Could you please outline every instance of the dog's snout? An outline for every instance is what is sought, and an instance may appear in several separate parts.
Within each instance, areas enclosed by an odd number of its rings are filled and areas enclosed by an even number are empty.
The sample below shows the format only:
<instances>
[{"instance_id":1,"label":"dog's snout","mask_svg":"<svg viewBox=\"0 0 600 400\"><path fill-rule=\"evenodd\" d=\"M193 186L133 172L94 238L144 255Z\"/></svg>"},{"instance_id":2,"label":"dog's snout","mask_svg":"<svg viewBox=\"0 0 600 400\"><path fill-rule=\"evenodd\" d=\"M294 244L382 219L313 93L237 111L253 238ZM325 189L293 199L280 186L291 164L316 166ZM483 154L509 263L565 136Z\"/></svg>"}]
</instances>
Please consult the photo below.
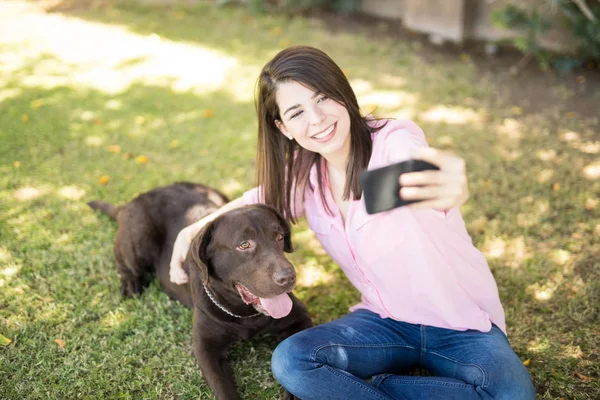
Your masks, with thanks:
<instances>
[{"instance_id":1,"label":"dog's snout","mask_svg":"<svg viewBox=\"0 0 600 400\"><path fill-rule=\"evenodd\" d=\"M277 285L282 286L294 285L296 277L295 272L292 270L291 270L284 269L276 271L273 275L273 279Z\"/></svg>"}]
</instances>

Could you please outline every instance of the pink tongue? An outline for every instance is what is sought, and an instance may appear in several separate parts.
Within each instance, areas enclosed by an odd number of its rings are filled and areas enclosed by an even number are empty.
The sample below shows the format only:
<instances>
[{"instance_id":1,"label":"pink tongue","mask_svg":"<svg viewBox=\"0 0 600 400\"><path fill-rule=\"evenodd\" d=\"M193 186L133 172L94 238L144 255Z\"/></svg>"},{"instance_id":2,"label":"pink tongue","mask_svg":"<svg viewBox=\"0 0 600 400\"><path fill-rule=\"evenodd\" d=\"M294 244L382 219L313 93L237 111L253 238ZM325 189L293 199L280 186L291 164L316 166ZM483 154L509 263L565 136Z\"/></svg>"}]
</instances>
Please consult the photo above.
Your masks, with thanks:
<instances>
[{"instance_id":1,"label":"pink tongue","mask_svg":"<svg viewBox=\"0 0 600 400\"><path fill-rule=\"evenodd\" d=\"M287 293L282 294L271 298L260 298L261 305L268 312L270 316L276 319L282 318L288 315L291 311L293 304L291 299Z\"/></svg>"}]
</instances>

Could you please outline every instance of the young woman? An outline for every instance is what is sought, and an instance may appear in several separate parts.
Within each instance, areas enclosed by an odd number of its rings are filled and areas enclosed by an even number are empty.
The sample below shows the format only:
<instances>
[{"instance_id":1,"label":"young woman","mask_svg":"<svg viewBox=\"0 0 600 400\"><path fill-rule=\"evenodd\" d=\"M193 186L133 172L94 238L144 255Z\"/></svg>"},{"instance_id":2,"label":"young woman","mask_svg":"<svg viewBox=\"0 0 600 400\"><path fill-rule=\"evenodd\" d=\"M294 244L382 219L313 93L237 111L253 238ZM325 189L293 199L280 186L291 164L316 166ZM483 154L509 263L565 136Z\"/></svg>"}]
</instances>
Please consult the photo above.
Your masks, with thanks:
<instances>
[{"instance_id":1,"label":"young woman","mask_svg":"<svg viewBox=\"0 0 600 400\"><path fill-rule=\"evenodd\" d=\"M258 128L257 174L259 185L210 216L182 230L176 242L171 266L171 281L182 284L188 280L181 266L191 239L209 220L228 210L260 201L275 206L291 220L304 216L327 252L339 265L362 295L361 303L351 308L351 313L341 318L298 333L282 342L274 351L272 365L274 376L289 391L303 400L316 399L535 399L535 391L528 372L512 349L505 335L505 322L496 284L484 257L473 245L458 208L468 197L467 180L463 159L428 148L422 129L410 121L368 119L361 115L354 92L340 68L323 52L315 48L301 46L284 49L265 65L259 77L257 98ZM366 214L359 178L361 170L381 167L412 158L418 158L438 165L441 170L403 174L400 178L402 198L423 201L375 215ZM423 377L403 375L415 367L427 369L432 376Z\"/></svg>"}]
</instances>

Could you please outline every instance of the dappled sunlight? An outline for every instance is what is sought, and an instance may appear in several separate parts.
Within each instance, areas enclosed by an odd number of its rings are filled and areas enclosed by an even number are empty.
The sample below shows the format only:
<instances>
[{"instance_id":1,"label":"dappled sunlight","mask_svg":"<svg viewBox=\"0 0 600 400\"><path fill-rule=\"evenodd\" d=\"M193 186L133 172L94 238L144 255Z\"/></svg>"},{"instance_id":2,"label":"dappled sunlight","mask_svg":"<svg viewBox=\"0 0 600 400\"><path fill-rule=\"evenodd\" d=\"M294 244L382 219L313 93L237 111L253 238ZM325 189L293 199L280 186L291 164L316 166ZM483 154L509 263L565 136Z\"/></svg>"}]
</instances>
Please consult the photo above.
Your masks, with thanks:
<instances>
[{"instance_id":1,"label":"dappled sunlight","mask_svg":"<svg viewBox=\"0 0 600 400\"><path fill-rule=\"evenodd\" d=\"M564 347L564 349L561 356L569 358L581 359L583 355L583 353L579 345L578 345L569 344Z\"/></svg>"},{"instance_id":2,"label":"dappled sunlight","mask_svg":"<svg viewBox=\"0 0 600 400\"><path fill-rule=\"evenodd\" d=\"M297 282L299 286L306 287L313 287L320 284L327 284L333 281L334 277L331 273L327 272L322 266L318 265L315 259L309 259L306 263L299 266L297 274L298 275Z\"/></svg>"},{"instance_id":3,"label":"dappled sunlight","mask_svg":"<svg viewBox=\"0 0 600 400\"><path fill-rule=\"evenodd\" d=\"M114 329L122 324L126 320L125 316L121 310L117 310L115 311L111 311L100 321L100 325L104 328L108 330Z\"/></svg>"},{"instance_id":4,"label":"dappled sunlight","mask_svg":"<svg viewBox=\"0 0 600 400\"><path fill-rule=\"evenodd\" d=\"M304 249L310 249L315 255L322 256L327 255L320 243L313 232L309 229L302 230L295 230L293 234L293 240L297 248L301 247Z\"/></svg>"},{"instance_id":5,"label":"dappled sunlight","mask_svg":"<svg viewBox=\"0 0 600 400\"><path fill-rule=\"evenodd\" d=\"M462 125L469 123L481 122L481 117L474 110L460 107L450 107L443 105L437 105L422 113L419 118L429 122Z\"/></svg>"},{"instance_id":6,"label":"dappled sunlight","mask_svg":"<svg viewBox=\"0 0 600 400\"><path fill-rule=\"evenodd\" d=\"M371 91L369 90L357 95L357 99L360 106L367 114L372 112L376 109L380 108L386 111L392 112L407 108L410 109L415 106L418 101L418 96L410 92L398 91L385 91L379 90Z\"/></svg>"},{"instance_id":7,"label":"dappled sunlight","mask_svg":"<svg viewBox=\"0 0 600 400\"><path fill-rule=\"evenodd\" d=\"M530 341L527 350L530 352L536 353L540 353L545 351L549 349L549 342L547 338L541 339L537 338L534 340Z\"/></svg>"},{"instance_id":8,"label":"dappled sunlight","mask_svg":"<svg viewBox=\"0 0 600 400\"><path fill-rule=\"evenodd\" d=\"M600 141L583 141L580 134L571 130L563 132L560 136L560 140L567 143L568 146L572 148L580 151L587 154L596 154L600 153Z\"/></svg>"},{"instance_id":9,"label":"dappled sunlight","mask_svg":"<svg viewBox=\"0 0 600 400\"><path fill-rule=\"evenodd\" d=\"M511 118L507 118L503 120L503 122L497 129L498 134L502 137L505 137L510 139L519 140L523 137L522 131L523 127L521 122L515 119Z\"/></svg>"},{"instance_id":10,"label":"dappled sunlight","mask_svg":"<svg viewBox=\"0 0 600 400\"><path fill-rule=\"evenodd\" d=\"M250 94L241 96L245 102L250 98L258 66L239 66L238 60L215 50L193 44L176 42L162 38L155 33L146 35L131 32L127 27L87 21L59 14L46 14L32 6L26 14L21 11L18 18L5 17L0 24L0 34L4 42L17 50L4 55L1 60L4 70L9 76L29 65L34 55L45 54L45 59L35 63L31 74L21 77L20 85L51 88L58 86L76 86L93 88L105 93L121 93L134 83L168 86L175 92L207 92L230 88L233 97L240 97L240 92ZM236 86L230 87L231 76L235 76ZM3 98L15 95L3 92ZM40 30L44 32L43 36L39 35Z\"/></svg>"},{"instance_id":11,"label":"dappled sunlight","mask_svg":"<svg viewBox=\"0 0 600 400\"><path fill-rule=\"evenodd\" d=\"M541 149L536 152L536 154L537 158L543 161L551 161L555 159L557 154L555 150L553 149Z\"/></svg>"},{"instance_id":12,"label":"dappled sunlight","mask_svg":"<svg viewBox=\"0 0 600 400\"><path fill-rule=\"evenodd\" d=\"M504 261L504 266L514 269L520 268L526 260L530 259L534 255L527 245L524 236L519 236L508 240L497 237L486 240L481 249L485 256L490 259L497 259L502 258Z\"/></svg>"},{"instance_id":13,"label":"dappled sunlight","mask_svg":"<svg viewBox=\"0 0 600 400\"><path fill-rule=\"evenodd\" d=\"M600 160L598 160L584 167L583 172L584 177L587 179L591 180L595 180L600 178Z\"/></svg>"},{"instance_id":14,"label":"dappled sunlight","mask_svg":"<svg viewBox=\"0 0 600 400\"><path fill-rule=\"evenodd\" d=\"M43 195L44 195L48 192L44 189L40 189L32 187L25 187L17 189L13 194L13 197L17 200L22 202L36 199Z\"/></svg>"},{"instance_id":15,"label":"dappled sunlight","mask_svg":"<svg viewBox=\"0 0 600 400\"><path fill-rule=\"evenodd\" d=\"M86 192L85 190L76 186L64 186L58 190L58 195L63 198L65 199L72 200L78 200L85 196Z\"/></svg>"},{"instance_id":16,"label":"dappled sunlight","mask_svg":"<svg viewBox=\"0 0 600 400\"><path fill-rule=\"evenodd\" d=\"M1 89L0 87L0 103L8 99L10 99L18 97L22 93L22 89L20 88L7 88Z\"/></svg>"},{"instance_id":17,"label":"dappled sunlight","mask_svg":"<svg viewBox=\"0 0 600 400\"><path fill-rule=\"evenodd\" d=\"M527 291L533 298L539 301L546 301L551 300L558 286L557 282L550 281L544 284L536 283L528 286Z\"/></svg>"},{"instance_id":18,"label":"dappled sunlight","mask_svg":"<svg viewBox=\"0 0 600 400\"><path fill-rule=\"evenodd\" d=\"M549 181L554 175L555 174L554 170L550 169L543 169L538 173L536 177L536 181L539 183L545 183Z\"/></svg>"},{"instance_id":19,"label":"dappled sunlight","mask_svg":"<svg viewBox=\"0 0 600 400\"><path fill-rule=\"evenodd\" d=\"M219 186L220 190L226 193L236 193L242 190L245 186L241 184L238 180L233 179L229 179L224 182L222 182Z\"/></svg>"},{"instance_id":20,"label":"dappled sunlight","mask_svg":"<svg viewBox=\"0 0 600 400\"><path fill-rule=\"evenodd\" d=\"M103 145L105 141L105 138L99 136L94 135L88 136L87 136L84 143L90 147L99 147Z\"/></svg>"}]
</instances>

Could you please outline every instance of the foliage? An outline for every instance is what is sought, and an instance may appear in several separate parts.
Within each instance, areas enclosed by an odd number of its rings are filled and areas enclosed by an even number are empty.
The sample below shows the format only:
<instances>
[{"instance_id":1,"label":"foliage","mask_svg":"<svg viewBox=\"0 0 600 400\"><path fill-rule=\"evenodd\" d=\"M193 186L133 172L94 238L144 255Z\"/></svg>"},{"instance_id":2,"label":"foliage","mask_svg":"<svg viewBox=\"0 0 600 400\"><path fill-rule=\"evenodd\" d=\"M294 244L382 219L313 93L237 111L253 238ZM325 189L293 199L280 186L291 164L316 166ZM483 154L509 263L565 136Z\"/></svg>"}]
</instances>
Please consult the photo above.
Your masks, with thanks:
<instances>
[{"instance_id":1,"label":"foliage","mask_svg":"<svg viewBox=\"0 0 600 400\"><path fill-rule=\"evenodd\" d=\"M507 5L503 8L494 10L491 15L491 21L495 26L505 29L511 29L523 33L512 39L512 44L529 58L534 57L544 69L551 65L558 70L570 70L581 65L585 62L592 60L596 62L600 61L600 2L596 5L582 9L582 2L568 1L547 0L548 6L537 9L530 9L512 4ZM579 42L579 47L569 54L555 55L543 48L540 43L540 37L553 27L549 19L558 13L565 26Z\"/></svg>"}]
</instances>

